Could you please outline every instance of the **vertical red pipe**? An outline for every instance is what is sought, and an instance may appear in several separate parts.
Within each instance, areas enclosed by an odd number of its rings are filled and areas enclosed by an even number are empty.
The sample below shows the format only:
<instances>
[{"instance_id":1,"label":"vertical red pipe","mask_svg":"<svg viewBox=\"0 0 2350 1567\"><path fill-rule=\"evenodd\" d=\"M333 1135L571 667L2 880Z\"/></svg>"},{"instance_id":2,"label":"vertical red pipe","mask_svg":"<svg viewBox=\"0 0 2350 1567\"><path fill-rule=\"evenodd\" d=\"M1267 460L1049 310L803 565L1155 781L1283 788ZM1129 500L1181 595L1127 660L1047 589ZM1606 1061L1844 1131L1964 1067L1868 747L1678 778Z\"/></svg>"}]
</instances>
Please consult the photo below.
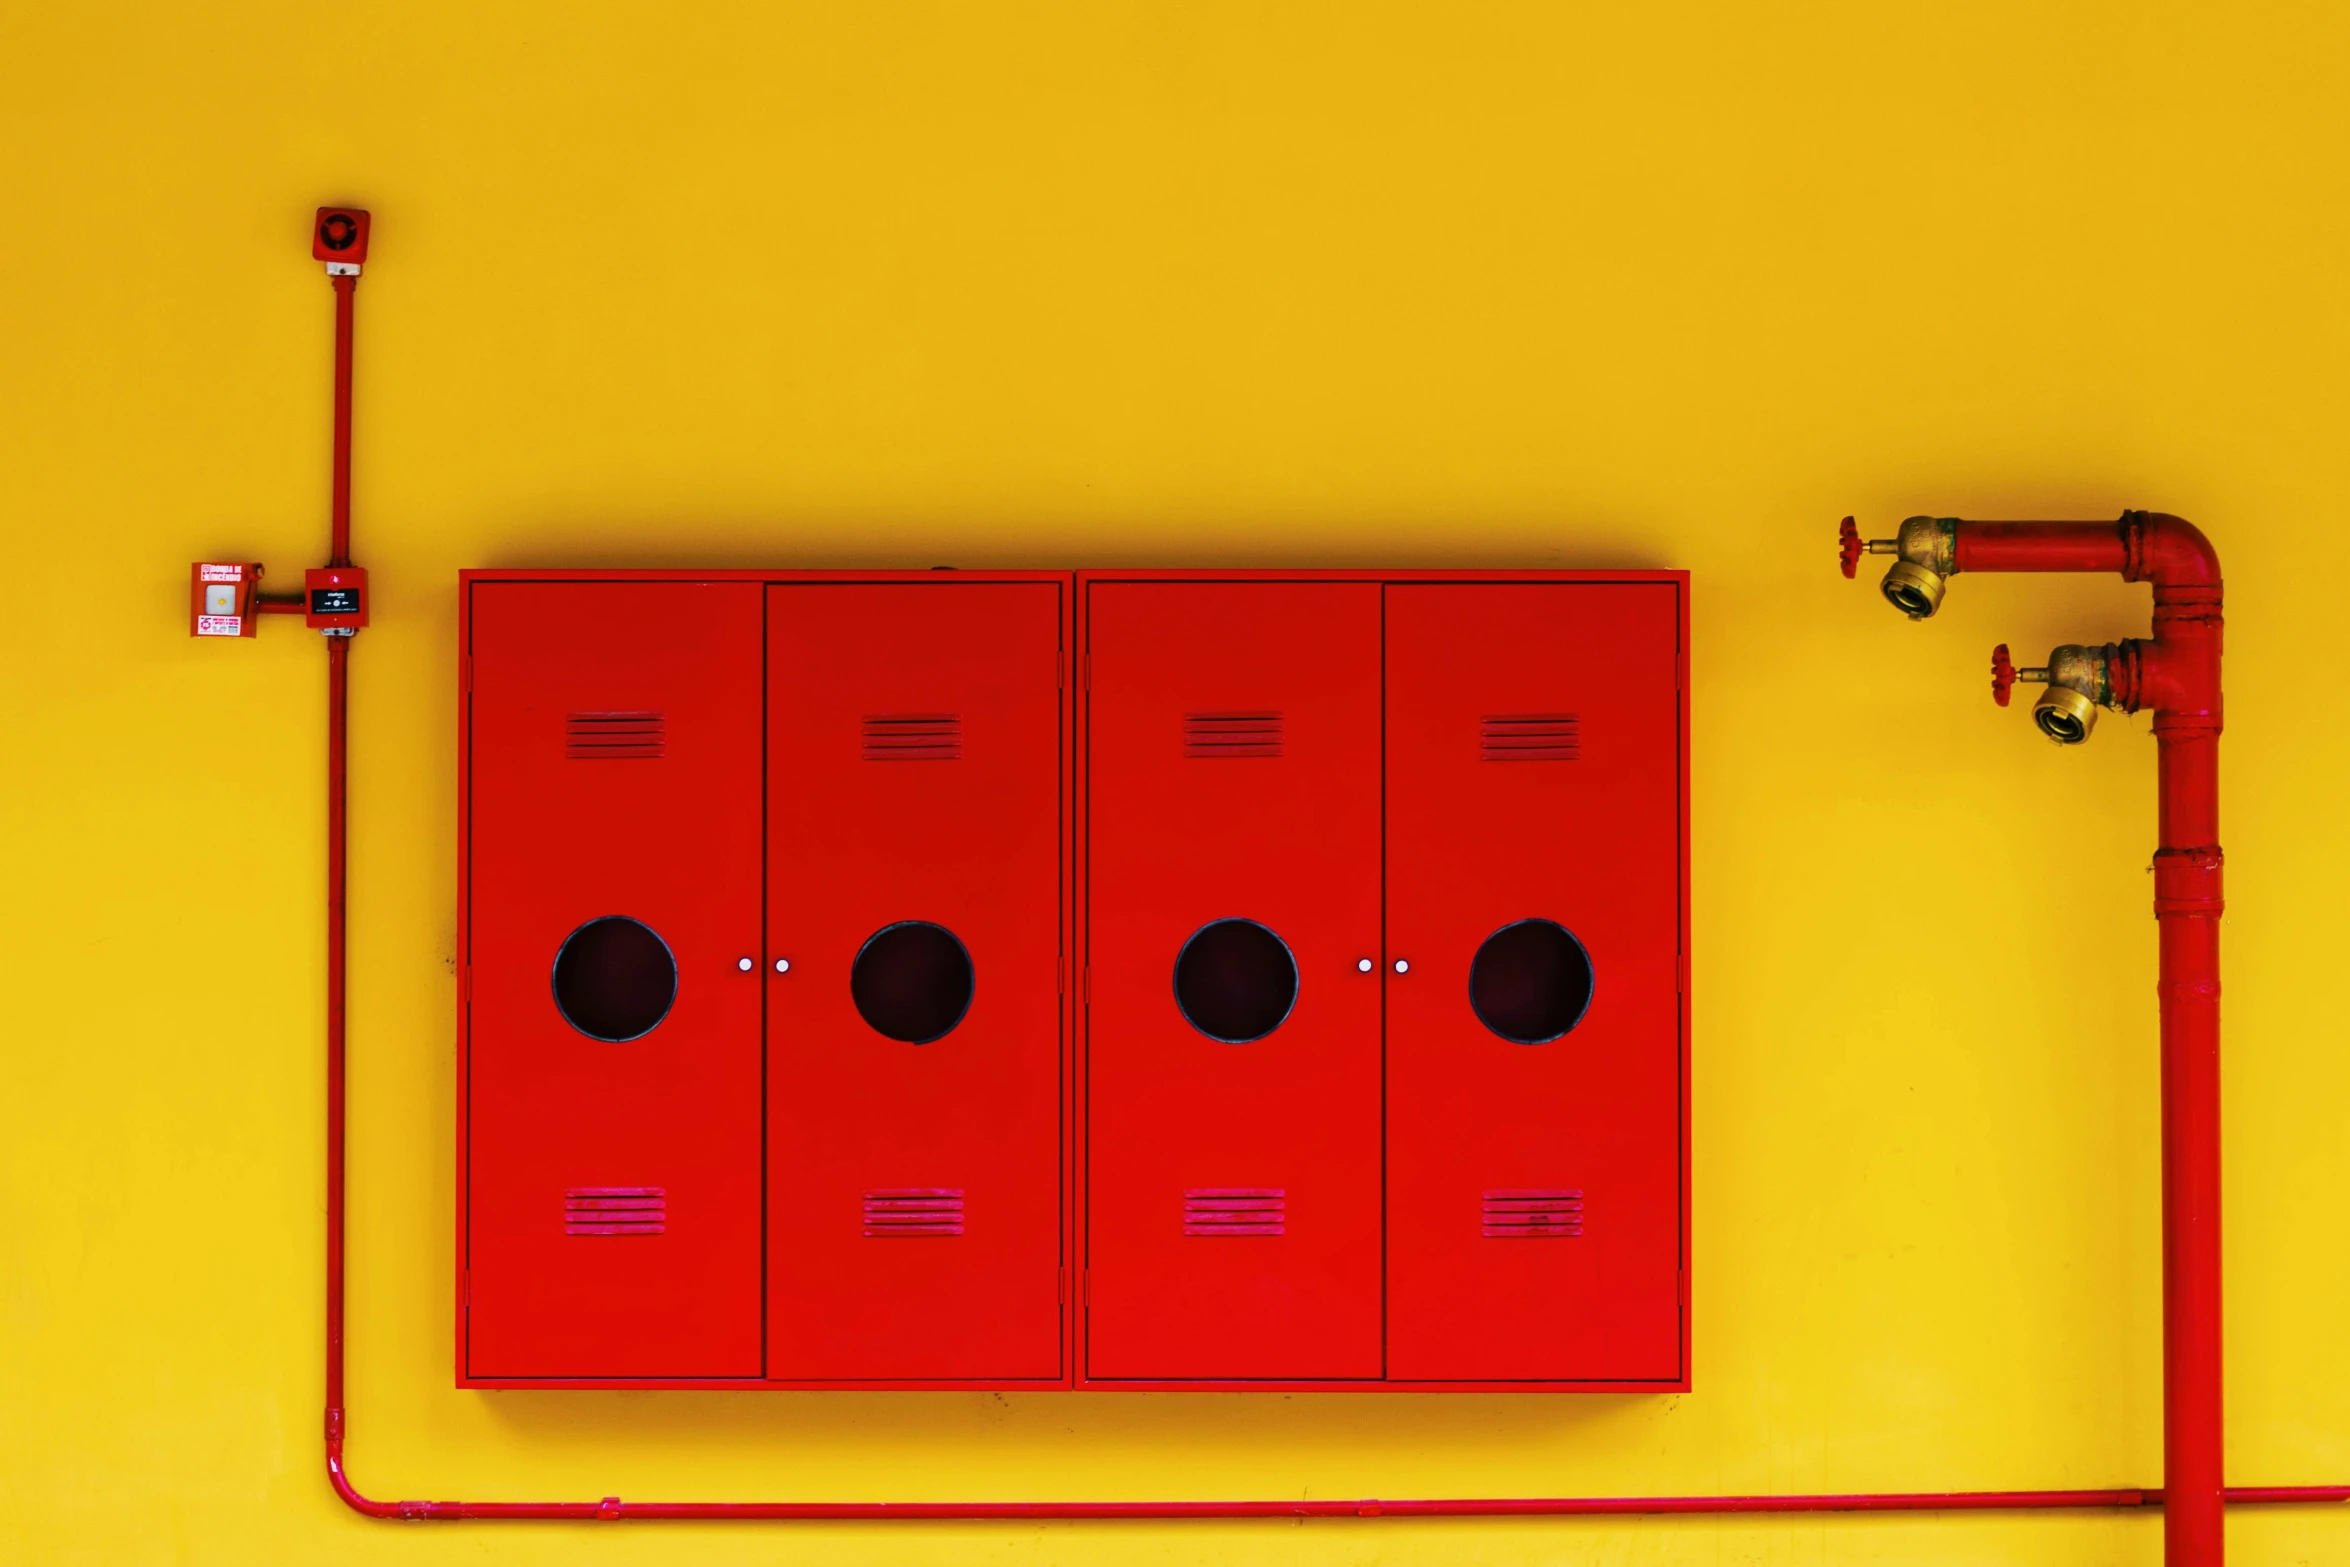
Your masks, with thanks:
<instances>
[{"instance_id":1,"label":"vertical red pipe","mask_svg":"<svg viewBox=\"0 0 2350 1567\"><path fill-rule=\"evenodd\" d=\"M2163 1216L2165 1528L2168 1567L2219 1567L2224 1559L2223 1387L2218 923L2223 909L2218 817L2218 741L2222 726L2222 587L2217 555L2196 527L2175 516L2132 512L2115 524L1958 522L1953 543L1958 571L2109 571L2154 585L2153 638L2125 644L2114 694L2131 711L2152 707L2159 754L2159 818L2155 907L2158 923Z\"/></svg>"},{"instance_id":2,"label":"vertical red pipe","mask_svg":"<svg viewBox=\"0 0 2350 1567\"><path fill-rule=\"evenodd\" d=\"M351 637L328 637L327 814L327 1172L330 1196L327 1215L326 1434L331 1447L339 1448L343 1432L344 1389L345 1215L343 1201L346 1139L345 1032L346 1006L346 870L348 661Z\"/></svg>"},{"instance_id":3,"label":"vertical red pipe","mask_svg":"<svg viewBox=\"0 0 2350 1567\"><path fill-rule=\"evenodd\" d=\"M330 276L335 298L335 329L333 415L333 458L330 566L350 566L350 491L353 335L356 274L344 273Z\"/></svg>"},{"instance_id":4,"label":"vertical red pipe","mask_svg":"<svg viewBox=\"0 0 2350 1567\"><path fill-rule=\"evenodd\" d=\"M329 1198L327 1217L325 1431L331 1461L337 1463L344 1432L345 1207L346 1117L346 944L348 665L352 636L328 634L327 745L327 1174ZM356 274L331 274L335 305L330 566L349 566L352 372Z\"/></svg>"},{"instance_id":5,"label":"vertical red pipe","mask_svg":"<svg viewBox=\"0 0 2350 1567\"><path fill-rule=\"evenodd\" d=\"M2218 831L2218 743L2223 721L2220 678L2223 609L2215 562L2202 571L2189 551L2145 561L2147 568L2187 582L2156 580L2153 641L2140 649L2140 700L2152 699L2158 748L2160 845L2155 861L2160 954L2158 990L2161 1024L2166 1546L2171 1563L2215 1567L2223 1561L2224 1407L2219 1010L2219 922L2223 909L2223 860Z\"/></svg>"},{"instance_id":6,"label":"vertical red pipe","mask_svg":"<svg viewBox=\"0 0 2350 1567\"><path fill-rule=\"evenodd\" d=\"M2165 1528L2167 1561L2174 1567L2218 1567L2223 1560L2223 1385L2221 1317L2218 994L2218 935L2215 915L2183 912L2161 915L2162 1176L2164 1201ZM2194 770L2188 762L2166 767L2165 772Z\"/></svg>"}]
</instances>

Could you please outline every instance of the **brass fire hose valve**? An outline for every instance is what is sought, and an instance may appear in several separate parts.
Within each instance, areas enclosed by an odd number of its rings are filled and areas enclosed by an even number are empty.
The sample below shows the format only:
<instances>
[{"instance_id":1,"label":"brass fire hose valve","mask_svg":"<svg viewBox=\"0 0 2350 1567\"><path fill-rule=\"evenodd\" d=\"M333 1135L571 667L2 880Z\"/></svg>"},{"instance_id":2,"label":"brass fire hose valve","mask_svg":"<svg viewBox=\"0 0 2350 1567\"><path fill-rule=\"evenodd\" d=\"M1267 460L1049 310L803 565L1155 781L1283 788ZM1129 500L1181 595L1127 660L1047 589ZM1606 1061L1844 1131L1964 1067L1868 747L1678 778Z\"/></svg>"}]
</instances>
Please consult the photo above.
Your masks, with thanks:
<instances>
[{"instance_id":1,"label":"brass fire hose valve","mask_svg":"<svg viewBox=\"0 0 2350 1567\"><path fill-rule=\"evenodd\" d=\"M1857 561L1864 554L1898 556L1881 584L1881 592L1892 605L1914 621L1929 618L1940 607L1948 578L1956 572L1955 549L1957 519L1916 516L1904 520L1895 539L1862 540L1853 517L1842 520L1840 531L1840 564L1847 579L1856 576Z\"/></svg>"},{"instance_id":2,"label":"brass fire hose valve","mask_svg":"<svg viewBox=\"0 0 2350 1567\"><path fill-rule=\"evenodd\" d=\"M2006 643L1992 650L1991 687L1995 702L2005 708L2010 702L2012 688L2019 683L2043 684L2048 688L2034 705L2033 716L2038 729L2056 743L2065 745L2082 744L2093 730L2100 707L2118 707L2111 676L2120 650L2112 645L2097 647L2066 645L2053 649L2046 666L2019 668L2012 663Z\"/></svg>"}]
</instances>

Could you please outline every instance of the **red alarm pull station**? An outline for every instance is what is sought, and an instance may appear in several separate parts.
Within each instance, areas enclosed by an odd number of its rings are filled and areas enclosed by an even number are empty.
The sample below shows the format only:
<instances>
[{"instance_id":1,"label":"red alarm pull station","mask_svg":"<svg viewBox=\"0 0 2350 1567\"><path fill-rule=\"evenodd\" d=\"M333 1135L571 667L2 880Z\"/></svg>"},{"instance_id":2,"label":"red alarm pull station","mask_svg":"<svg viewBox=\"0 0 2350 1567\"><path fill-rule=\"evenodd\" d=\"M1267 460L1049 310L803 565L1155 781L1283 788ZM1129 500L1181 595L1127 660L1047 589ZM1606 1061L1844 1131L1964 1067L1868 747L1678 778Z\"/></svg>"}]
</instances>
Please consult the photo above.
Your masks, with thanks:
<instances>
[{"instance_id":1,"label":"red alarm pull station","mask_svg":"<svg viewBox=\"0 0 2350 1567\"><path fill-rule=\"evenodd\" d=\"M327 263L330 272L357 273L366 258L371 214L362 209L324 207L318 209L314 223L313 258Z\"/></svg>"},{"instance_id":2,"label":"red alarm pull station","mask_svg":"<svg viewBox=\"0 0 2350 1567\"><path fill-rule=\"evenodd\" d=\"M258 587L263 568L256 563L195 563L191 569L191 635L201 637L254 637L259 610Z\"/></svg>"},{"instance_id":3,"label":"red alarm pull station","mask_svg":"<svg viewBox=\"0 0 2350 1567\"><path fill-rule=\"evenodd\" d=\"M307 569L305 576L305 600L306 626L329 635L349 636L367 624L366 572L363 568L344 566Z\"/></svg>"}]
</instances>

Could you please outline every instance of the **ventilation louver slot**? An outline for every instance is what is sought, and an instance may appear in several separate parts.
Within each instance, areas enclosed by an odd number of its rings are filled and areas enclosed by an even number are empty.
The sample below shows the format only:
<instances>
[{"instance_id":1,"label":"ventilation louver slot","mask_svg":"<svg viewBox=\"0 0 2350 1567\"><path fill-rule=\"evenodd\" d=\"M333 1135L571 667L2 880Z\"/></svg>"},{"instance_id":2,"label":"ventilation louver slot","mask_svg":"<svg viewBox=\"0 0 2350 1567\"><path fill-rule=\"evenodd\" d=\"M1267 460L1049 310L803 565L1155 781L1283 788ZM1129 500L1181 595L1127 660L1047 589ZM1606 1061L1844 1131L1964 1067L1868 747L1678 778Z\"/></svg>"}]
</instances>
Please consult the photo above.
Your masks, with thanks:
<instances>
[{"instance_id":1,"label":"ventilation louver slot","mask_svg":"<svg viewBox=\"0 0 2350 1567\"><path fill-rule=\"evenodd\" d=\"M863 1202L864 1237L874 1238L952 1237L964 1234L964 1193L962 1189L928 1188L867 1190Z\"/></svg>"},{"instance_id":2,"label":"ventilation louver slot","mask_svg":"<svg viewBox=\"0 0 2350 1567\"><path fill-rule=\"evenodd\" d=\"M565 751L569 758L585 760L660 759L665 752L665 715L657 711L587 711L568 714Z\"/></svg>"},{"instance_id":3,"label":"ventilation louver slot","mask_svg":"<svg viewBox=\"0 0 2350 1567\"><path fill-rule=\"evenodd\" d=\"M1577 1238L1583 1234L1584 1199L1581 1190L1563 1189L1491 1190L1483 1195L1482 1234L1488 1238Z\"/></svg>"},{"instance_id":4,"label":"ventilation louver slot","mask_svg":"<svg viewBox=\"0 0 2350 1567\"><path fill-rule=\"evenodd\" d=\"M1578 761L1580 752L1579 715L1570 713L1484 715L1481 722L1480 758L1488 762Z\"/></svg>"},{"instance_id":5,"label":"ventilation louver slot","mask_svg":"<svg viewBox=\"0 0 2350 1567\"><path fill-rule=\"evenodd\" d=\"M664 1188L575 1188L566 1190L564 1202L564 1229L568 1236L622 1236L659 1235L665 1232L666 1206Z\"/></svg>"},{"instance_id":6,"label":"ventilation louver slot","mask_svg":"<svg viewBox=\"0 0 2350 1567\"><path fill-rule=\"evenodd\" d=\"M868 714L863 719L863 756L869 762L959 760L962 747L962 726L960 714Z\"/></svg>"},{"instance_id":7,"label":"ventilation louver slot","mask_svg":"<svg viewBox=\"0 0 2350 1567\"><path fill-rule=\"evenodd\" d=\"M1187 757L1201 759L1276 758L1283 756L1284 716L1278 711L1186 712L1184 719L1184 752Z\"/></svg>"},{"instance_id":8,"label":"ventilation louver slot","mask_svg":"<svg viewBox=\"0 0 2350 1567\"><path fill-rule=\"evenodd\" d=\"M1184 1195L1184 1234L1194 1236L1278 1236L1285 1233L1285 1189L1272 1188L1213 1188L1187 1190Z\"/></svg>"}]
</instances>

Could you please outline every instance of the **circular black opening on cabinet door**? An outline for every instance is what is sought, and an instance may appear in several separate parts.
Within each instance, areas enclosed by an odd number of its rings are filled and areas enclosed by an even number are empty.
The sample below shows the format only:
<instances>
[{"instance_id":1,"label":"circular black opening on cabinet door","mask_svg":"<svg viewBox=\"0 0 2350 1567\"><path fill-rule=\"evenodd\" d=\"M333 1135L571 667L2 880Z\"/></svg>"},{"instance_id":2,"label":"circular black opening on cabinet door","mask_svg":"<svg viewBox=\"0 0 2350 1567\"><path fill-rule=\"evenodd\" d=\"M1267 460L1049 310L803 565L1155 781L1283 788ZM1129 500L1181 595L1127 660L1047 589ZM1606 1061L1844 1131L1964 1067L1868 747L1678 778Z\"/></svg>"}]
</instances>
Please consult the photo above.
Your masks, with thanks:
<instances>
[{"instance_id":1,"label":"circular black opening on cabinet door","mask_svg":"<svg viewBox=\"0 0 2350 1567\"><path fill-rule=\"evenodd\" d=\"M1175 964L1174 993L1185 1018L1207 1037L1226 1043L1247 1043L1264 1037L1280 1026L1294 1006L1298 988L1298 969L1289 948L1273 931L1255 921L1231 917L1204 925L1186 941Z\"/></svg>"},{"instance_id":2,"label":"circular black opening on cabinet door","mask_svg":"<svg viewBox=\"0 0 2350 1567\"><path fill-rule=\"evenodd\" d=\"M1549 919L1530 918L1506 925L1489 936L1477 951L1470 970L1469 991L1471 1005L1481 1021L1500 1038L1522 1044L1542 1044L1561 1037L1579 1024L1593 997L1594 975L1588 952L1571 932Z\"/></svg>"},{"instance_id":3,"label":"circular black opening on cabinet door","mask_svg":"<svg viewBox=\"0 0 2350 1567\"><path fill-rule=\"evenodd\" d=\"M592 1039L623 1043L646 1035L663 1020L675 1000L678 976L675 958L662 938L642 922L623 916L605 916L579 926L561 944L553 966L552 987L556 1006L570 1025Z\"/></svg>"},{"instance_id":4,"label":"circular black opening on cabinet door","mask_svg":"<svg viewBox=\"0 0 2350 1567\"><path fill-rule=\"evenodd\" d=\"M966 948L952 932L937 924L906 920L886 926L867 939L852 965L851 992L857 1011L872 1028L888 1038L914 1044L932 1043L954 1030L969 1009L974 989L974 969Z\"/></svg>"}]
</instances>

